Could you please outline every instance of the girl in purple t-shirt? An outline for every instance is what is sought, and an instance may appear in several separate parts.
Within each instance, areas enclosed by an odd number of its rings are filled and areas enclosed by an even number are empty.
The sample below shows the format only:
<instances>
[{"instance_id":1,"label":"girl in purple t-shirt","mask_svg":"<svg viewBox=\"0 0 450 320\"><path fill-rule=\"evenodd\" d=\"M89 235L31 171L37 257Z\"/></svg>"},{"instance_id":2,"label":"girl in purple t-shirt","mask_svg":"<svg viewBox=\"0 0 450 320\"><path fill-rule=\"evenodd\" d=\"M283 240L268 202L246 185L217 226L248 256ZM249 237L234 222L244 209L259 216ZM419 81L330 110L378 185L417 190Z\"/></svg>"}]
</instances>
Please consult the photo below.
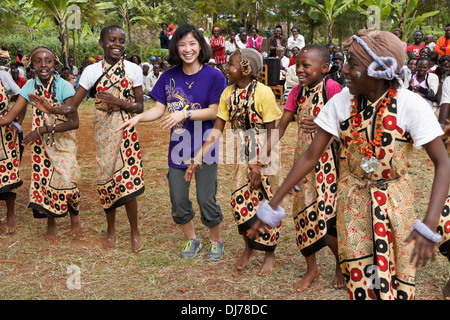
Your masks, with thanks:
<instances>
[{"instance_id":1,"label":"girl in purple t-shirt","mask_svg":"<svg viewBox=\"0 0 450 320\"><path fill-rule=\"evenodd\" d=\"M166 129L171 129L168 158L169 170L168 175L169 187L172 206L172 216L175 223L180 225L186 239L181 253L181 257L192 258L196 256L202 245L195 232L193 221L195 214L189 199L189 191L190 183L184 180L185 171L198 150L202 147L206 131L212 129L216 118L221 94L226 87L225 78L220 71L206 64L211 56L211 50L201 34L195 26L187 24L178 28L175 32L169 46L169 63L174 67L163 72L150 94L156 101L155 106L143 113L125 122L120 128L131 128L139 122L147 122L161 119L161 128ZM223 245L221 237L221 224L223 217L220 206L216 201L218 155L213 152L203 158L202 170L197 170L195 177L197 190L197 197L203 224L209 228L211 240L208 259L222 259ZM169 114L164 116L167 107Z\"/></svg>"}]
</instances>

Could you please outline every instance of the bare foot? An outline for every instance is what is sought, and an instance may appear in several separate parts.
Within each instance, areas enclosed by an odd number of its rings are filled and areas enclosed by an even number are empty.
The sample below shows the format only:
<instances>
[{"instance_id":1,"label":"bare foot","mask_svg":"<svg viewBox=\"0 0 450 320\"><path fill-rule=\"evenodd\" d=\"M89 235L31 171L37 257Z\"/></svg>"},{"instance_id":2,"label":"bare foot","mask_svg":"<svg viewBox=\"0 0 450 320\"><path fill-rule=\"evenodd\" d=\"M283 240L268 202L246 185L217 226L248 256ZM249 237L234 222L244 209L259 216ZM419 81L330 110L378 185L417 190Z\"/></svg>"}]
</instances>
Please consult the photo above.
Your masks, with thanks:
<instances>
[{"instance_id":1,"label":"bare foot","mask_svg":"<svg viewBox=\"0 0 450 320\"><path fill-rule=\"evenodd\" d=\"M49 217L48 216L47 225L47 231L44 237L46 240L52 243L56 243L57 239L56 232L56 223L55 218Z\"/></svg>"},{"instance_id":2,"label":"bare foot","mask_svg":"<svg viewBox=\"0 0 450 320\"><path fill-rule=\"evenodd\" d=\"M238 270L242 270L247 266L251 256L253 254L253 250L246 246L241 256L236 263L236 267Z\"/></svg>"},{"instance_id":3,"label":"bare foot","mask_svg":"<svg viewBox=\"0 0 450 320\"><path fill-rule=\"evenodd\" d=\"M106 237L103 241L103 247L106 249L113 249L115 248L115 244L116 238L115 232L110 232L112 233L108 233Z\"/></svg>"},{"instance_id":4,"label":"bare foot","mask_svg":"<svg viewBox=\"0 0 450 320\"><path fill-rule=\"evenodd\" d=\"M266 276L270 275L273 271L276 261L275 252L267 252L266 251L264 260L260 270L258 273L258 276Z\"/></svg>"},{"instance_id":5,"label":"bare foot","mask_svg":"<svg viewBox=\"0 0 450 320\"><path fill-rule=\"evenodd\" d=\"M302 292L308 288L315 278L319 277L320 275L320 270L317 268L313 268L311 269L307 269L307 271L303 277L296 282L294 284L294 289L298 292Z\"/></svg>"},{"instance_id":6,"label":"bare foot","mask_svg":"<svg viewBox=\"0 0 450 320\"><path fill-rule=\"evenodd\" d=\"M449 281L446 285L442 290L444 297L445 300L450 300L450 279Z\"/></svg>"},{"instance_id":7,"label":"bare foot","mask_svg":"<svg viewBox=\"0 0 450 320\"><path fill-rule=\"evenodd\" d=\"M73 237L75 237L79 236L82 232L82 228L79 216L77 215L72 215L72 214L70 215L71 221L71 232Z\"/></svg>"},{"instance_id":8,"label":"bare foot","mask_svg":"<svg viewBox=\"0 0 450 320\"><path fill-rule=\"evenodd\" d=\"M333 288L339 289L346 288L346 281L341 269L339 265L336 268L336 272L333 285Z\"/></svg>"},{"instance_id":9,"label":"bare foot","mask_svg":"<svg viewBox=\"0 0 450 320\"><path fill-rule=\"evenodd\" d=\"M7 223L5 232L6 234L10 234L14 233L17 229L15 217L15 215L8 215L7 218Z\"/></svg>"},{"instance_id":10,"label":"bare foot","mask_svg":"<svg viewBox=\"0 0 450 320\"><path fill-rule=\"evenodd\" d=\"M138 234L136 235L132 235L131 237L132 245L132 249L134 253L137 253L143 249L143 245L140 239L140 235Z\"/></svg>"}]
</instances>

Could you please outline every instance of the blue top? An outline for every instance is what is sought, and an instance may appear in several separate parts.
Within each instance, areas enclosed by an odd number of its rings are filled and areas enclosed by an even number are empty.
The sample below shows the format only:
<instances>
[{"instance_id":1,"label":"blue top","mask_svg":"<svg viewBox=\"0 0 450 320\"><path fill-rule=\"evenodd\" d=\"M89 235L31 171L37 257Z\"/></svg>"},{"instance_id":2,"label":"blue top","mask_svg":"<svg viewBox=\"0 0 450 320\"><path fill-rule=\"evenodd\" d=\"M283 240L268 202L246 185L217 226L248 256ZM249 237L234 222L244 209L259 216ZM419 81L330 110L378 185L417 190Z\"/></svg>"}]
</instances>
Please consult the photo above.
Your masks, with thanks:
<instances>
[{"instance_id":1,"label":"blue top","mask_svg":"<svg viewBox=\"0 0 450 320\"><path fill-rule=\"evenodd\" d=\"M75 94L75 90L72 84L58 76L57 75L56 82L56 98L62 105L67 98L71 97ZM28 97L28 94L35 94L35 84L42 85L42 83L38 76L34 79L30 79L22 88L19 93L23 97L29 102L32 100Z\"/></svg>"},{"instance_id":2,"label":"blue top","mask_svg":"<svg viewBox=\"0 0 450 320\"><path fill-rule=\"evenodd\" d=\"M221 95L226 86L226 82L222 73L217 69L205 64L199 72L193 75L185 75L180 66L176 66L163 72L152 90L150 94L155 100L167 106L169 113L181 110L198 110L208 108L209 105L219 103ZM191 160L201 148L208 135L208 131L214 127L215 120L199 121L184 120L172 128L168 157L169 167L180 168L185 168L190 164ZM218 163L218 142L203 158L203 163ZM190 90L186 83L192 84Z\"/></svg>"}]
</instances>

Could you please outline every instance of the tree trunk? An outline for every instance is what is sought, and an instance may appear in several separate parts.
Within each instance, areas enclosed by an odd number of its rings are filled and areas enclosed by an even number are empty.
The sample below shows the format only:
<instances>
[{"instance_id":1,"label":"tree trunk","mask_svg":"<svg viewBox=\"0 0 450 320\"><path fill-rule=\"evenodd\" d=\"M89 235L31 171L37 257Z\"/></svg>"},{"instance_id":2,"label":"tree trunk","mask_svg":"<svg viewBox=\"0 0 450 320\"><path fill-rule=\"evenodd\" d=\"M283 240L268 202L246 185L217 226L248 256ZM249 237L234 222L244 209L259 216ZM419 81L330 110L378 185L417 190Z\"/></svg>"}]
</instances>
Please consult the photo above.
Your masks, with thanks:
<instances>
[{"instance_id":1,"label":"tree trunk","mask_svg":"<svg viewBox=\"0 0 450 320\"><path fill-rule=\"evenodd\" d=\"M400 27L401 31L404 23L407 10L409 2L409 0L405 0L404 2L404 6L402 11L401 16L399 20L398 27L399 29Z\"/></svg>"},{"instance_id":2,"label":"tree trunk","mask_svg":"<svg viewBox=\"0 0 450 320\"><path fill-rule=\"evenodd\" d=\"M61 46L62 62L65 67L68 65L68 58L66 42L65 23L62 21L58 21L59 31L60 34L59 34L58 38L61 43Z\"/></svg>"},{"instance_id":3,"label":"tree trunk","mask_svg":"<svg viewBox=\"0 0 450 320\"><path fill-rule=\"evenodd\" d=\"M327 22L328 28L328 43L332 43L333 39L333 34L332 30L333 26L333 21L329 21Z\"/></svg>"}]
</instances>

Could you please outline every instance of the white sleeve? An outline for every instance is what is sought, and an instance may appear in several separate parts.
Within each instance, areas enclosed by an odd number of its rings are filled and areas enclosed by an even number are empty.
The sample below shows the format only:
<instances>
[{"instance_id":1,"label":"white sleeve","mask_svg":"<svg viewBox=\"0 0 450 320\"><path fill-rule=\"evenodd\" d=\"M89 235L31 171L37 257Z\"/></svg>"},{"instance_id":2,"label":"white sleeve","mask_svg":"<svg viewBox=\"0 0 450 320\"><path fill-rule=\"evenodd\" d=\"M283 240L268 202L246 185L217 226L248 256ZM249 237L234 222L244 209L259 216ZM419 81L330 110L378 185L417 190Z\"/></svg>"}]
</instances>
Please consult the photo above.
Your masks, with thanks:
<instances>
[{"instance_id":1,"label":"white sleeve","mask_svg":"<svg viewBox=\"0 0 450 320\"><path fill-rule=\"evenodd\" d=\"M443 83L442 88L442 94L440 104L450 104L450 76L448 77L447 77Z\"/></svg>"},{"instance_id":2,"label":"white sleeve","mask_svg":"<svg viewBox=\"0 0 450 320\"><path fill-rule=\"evenodd\" d=\"M124 63L125 65L125 69L127 74L133 82L133 87L143 86L143 75L142 68L135 64L125 59Z\"/></svg>"},{"instance_id":3,"label":"white sleeve","mask_svg":"<svg viewBox=\"0 0 450 320\"><path fill-rule=\"evenodd\" d=\"M397 110L398 114L397 119L397 125L410 134L415 148L420 149L425 144L433 140L438 137L444 134L439 123L429 104L420 96L406 89L400 89L397 101Z\"/></svg>"},{"instance_id":4,"label":"white sleeve","mask_svg":"<svg viewBox=\"0 0 450 320\"><path fill-rule=\"evenodd\" d=\"M337 94L330 99L322 109L317 117L314 121L324 130L333 135L334 137L339 138L340 126L339 127L338 112L337 107L340 103L336 103L336 97L340 94Z\"/></svg>"},{"instance_id":5,"label":"white sleeve","mask_svg":"<svg viewBox=\"0 0 450 320\"><path fill-rule=\"evenodd\" d=\"M439 78L436 74L432 73L429 73L428 76L428 83L429 89L432 89L435 94L437 94L439 86Z\"/></svg>"},{"instance_id":6,"label":"white sleeve","mask_svg":"<svg viewBox=\"0 0 450 320\"><path fill-rule=\"evenodd\" d=\"M20 88L19 87L15 82L10 74L11 73L5 72L7 71L3 71L1 72L0 73L0 79L4 85L5 91L8 95L16 95L20 92Z\"/></svg>"},{"instance_id":7,"label":"white sleeve","mask_svg":"<svg viewBox=\"0 0 450 320\"><path fill-rule=\"evenodd\" d=\"M101 75L102 74L101 63L99 63L101 62L90 65L88 65L83 72L80 77L79 84L81 86L85 89L87 90L91 89L97 80Z\"/></svg>"}]
</instances>

